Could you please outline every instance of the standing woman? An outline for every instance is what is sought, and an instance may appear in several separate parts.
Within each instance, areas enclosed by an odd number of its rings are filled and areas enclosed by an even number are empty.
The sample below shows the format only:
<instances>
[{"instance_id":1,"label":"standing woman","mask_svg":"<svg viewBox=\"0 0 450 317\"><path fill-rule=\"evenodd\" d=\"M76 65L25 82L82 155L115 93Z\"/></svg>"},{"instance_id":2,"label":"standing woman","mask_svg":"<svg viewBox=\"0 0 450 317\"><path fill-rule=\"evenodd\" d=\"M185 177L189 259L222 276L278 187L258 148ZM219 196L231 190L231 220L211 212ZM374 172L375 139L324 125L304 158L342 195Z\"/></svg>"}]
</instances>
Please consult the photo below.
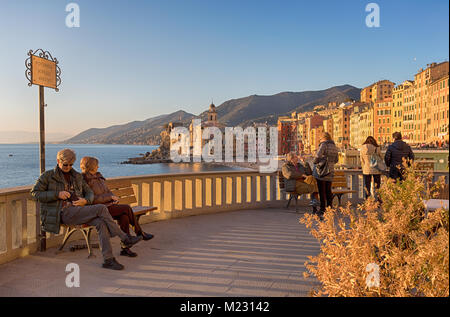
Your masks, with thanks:
<instances>
[{"instance_id":1,"label":"standing woman","mask_svg":"<svg viewBox=\"0 0 450 317\"><path fill-rule=\"evenodd\" d=\"M322 217L325 211L326 207L331 207L333 198L332 189L332 183L334 175L334 166L338 161L338 150L328 131L324 133L320 141L319 148L314 158L314 168L313 175L316 179L318 187L320 200L320 207L319 216ZM317 168L321 165L327 165L327 171L323 176Z\"/></svg>"},{"instance_id":2,"label":"standing woman","mask_svg":"<svg viewBox=\"0 0 450 317\"><path fill-rule=\"evenodd\" d=\"M378 190L380 186L381 182L381 171L372 165L371 164L371 157L375 158L382 163L381 150L374 137L369 135L366 140L363 144L361 148L360 155L361 165L362 167L365 196L366 200L371 194L371 184L373 179L376 190Z\"/></svg>"},{"instance_id":3,"label":"standing woman","mask_svg":"<svg viewBox=\"0 0 450 317\"><path fill-rule=\"evenodd\" d=\"M94 157L83 157L80 162L80 166L84 179L94 193L94 204L103 204L107 206L109 212L113 218L118 221L121 229L130 237L130 232L129 227L132 225L137 236L142 236L143 240L149 240L153 238L152 234L145 233L140 226L130 206L125 204L118 204L120 198L113 194L105 183L105 179L99 171L98 173L98 159ZM122 244L122 249L120 255L134 257L138 255Z\"/></svg>"}]
</instances>

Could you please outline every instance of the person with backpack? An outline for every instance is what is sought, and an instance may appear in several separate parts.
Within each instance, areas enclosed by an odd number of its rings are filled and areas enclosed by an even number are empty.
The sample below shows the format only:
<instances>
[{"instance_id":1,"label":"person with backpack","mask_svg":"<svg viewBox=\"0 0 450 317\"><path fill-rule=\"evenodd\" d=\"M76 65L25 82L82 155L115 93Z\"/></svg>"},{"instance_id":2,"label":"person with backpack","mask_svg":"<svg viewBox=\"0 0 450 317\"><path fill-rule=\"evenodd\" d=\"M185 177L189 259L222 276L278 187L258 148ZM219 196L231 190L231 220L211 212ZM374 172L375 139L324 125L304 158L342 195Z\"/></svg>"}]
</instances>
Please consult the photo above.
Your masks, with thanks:
<instances>
[{"instance_id":1,"label":"person with backpack","mask_svg":"<svg viewBox=\"0 0 450 317\"><path fill-rule=\"evenodd\" d=\"M402 136L401 132L394 132L393 137L394 141L388 148L385 155L385 162L389 169L389 177L396 180L404 180L404 175L403 177L404 172L403 159L406 159L411 161L414 160L414 155L411 147L402 140Z\"/></svg>"},{"instance_id":2,"label":"person with backpack","mask_svg":"<svg viewBox=\"0 0 450 317\"><path fill-rule=\"evenodd\" d=\"M372 178L374 183L376 191L380 188L381 180L381 175L386 168L381 156L381 150L374 137L369 135L361 147L360 154L360 159L362 168L365 197L366 199L371 196L371 192Z\"/></svg>"},{"instance_id":3,"label":"person with backpack","mask_svg":"<svg viewBox=\"0 0 450 317\"><path fill-rule=\"evenodd\" d=\"M322 219L326 207L331 207L333 198L332 189L332 183L334 176L334 166L338 161L338 150L328 131L324 133L320 141L319 148L314 158L314 164L313 175L316 179L319 192L320 202L320 208L319 215Z\"/></svg>"}]
</instances>

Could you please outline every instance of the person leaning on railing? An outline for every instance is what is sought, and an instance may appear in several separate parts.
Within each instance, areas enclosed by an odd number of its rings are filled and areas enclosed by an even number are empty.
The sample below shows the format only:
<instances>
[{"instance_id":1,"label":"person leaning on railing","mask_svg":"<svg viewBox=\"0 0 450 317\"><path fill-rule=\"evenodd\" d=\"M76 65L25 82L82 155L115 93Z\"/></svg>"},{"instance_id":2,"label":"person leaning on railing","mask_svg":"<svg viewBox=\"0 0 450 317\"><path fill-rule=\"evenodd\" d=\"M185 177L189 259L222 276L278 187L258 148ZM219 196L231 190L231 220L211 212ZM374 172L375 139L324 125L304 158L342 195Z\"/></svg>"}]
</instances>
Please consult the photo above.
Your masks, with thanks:
<instances>
[{"instance_id":1,"label":"person leaning on railing","mask_svg":"<svg viewBox=\"0 0 450 317\"><path fill-rule=\"evenodd\" d=\"M94 193L94 198L93 202L96 204L103 204L107 206L109 212L113 218L118 221L121 229L129 236L131 236L130 231L130 225L134 227L134 230L137 236L141 236L145 240L149 240L155 237L151 234L144 232L137 221L132 209L128 204L118 204L119 198L112 193L106 184L105 179L102 174L98 170L99 165L98 163L98 159L94 157L83 157L80 162L80 167L84 179ZM122 245L122 249L119 255L133 257L138 255L125 245Z\"/></svg>"},{"instance_id":2,"label":"person leaning on railing","mask_svg":"<svg viewBox=\"0 0 450 317\"><path fill-rule=\"evenodd\" d=\"M59 234L61 224L70 225L80 225L85 224L95 226L99 236L99 240L104 260L102 267L117 270L121 270L125 267L117 262L113 256L110 237L119 236L123 244L130 247L140 241L143 237L130 237L120 229L111 216L106 206L101 204L90 205L94 200L94 194L85 181L80 173L76 172L72 167L76 159L75 151L69 149L65 149L57 152L57 166L52 170L48 170L41 175L31 190L31 194L33 198L40 202L40 210L41 224L44 231L56 234Z\"/></svg>"},{"instance_id":3,"label":"person leaning on railing","mask_svg":"<svg viewBox=\"0 0 450 317\"><path fill-rule=\"evenodd\" d=\"M379 146L373 136L368 136L361 148L360 155L363 177L365 197L367 199L371 194L371 189L372 177L376 190L380 189L381 181L381 170L372 164L371 159L375 158L377 163L382 160L381 155L381 151Z\"/></svg>"}]
</instances>

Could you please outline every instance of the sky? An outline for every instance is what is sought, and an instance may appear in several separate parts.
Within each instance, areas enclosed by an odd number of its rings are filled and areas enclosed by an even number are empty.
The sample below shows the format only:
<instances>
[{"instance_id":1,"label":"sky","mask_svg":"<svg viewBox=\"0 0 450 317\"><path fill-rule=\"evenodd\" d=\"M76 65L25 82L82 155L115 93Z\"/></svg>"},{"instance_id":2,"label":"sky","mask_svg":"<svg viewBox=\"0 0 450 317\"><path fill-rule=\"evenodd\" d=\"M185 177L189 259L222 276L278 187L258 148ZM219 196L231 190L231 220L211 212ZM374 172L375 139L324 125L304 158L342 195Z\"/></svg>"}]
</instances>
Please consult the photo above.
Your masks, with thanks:
<instances>
[{"instance_id":1,"label":"sky","mask_svg":"<svg viewBox=\"0 0 450 317\"><path fill-rule=\"evenodd\" d=\"M89 128L101 128L170 113L181 109L197 115L207 109L212 100L217 106L228 100L253 95L270 95L286 91L322 90L333 86L347 84L362 88L381 79L388 79L398 84L405 80L414 78L414 74L429 63L448 61L449 51L449 2L441 0L379 0L375 2L380 7L380 26L369 28L366 24L366 5L372 1L350 0L283 1L253 0L165 0L157 1L81 0L75 1L53 0L1 0L0 8L0 131L39 131L38 86L28 87L24 64L28 50L45 49L58 59L62 78L59 92L45 87L46 132L74 135ZM70 3L76 3L80 10L80 27L66 27L66 6Z\"/></svg>"}]
</instances>

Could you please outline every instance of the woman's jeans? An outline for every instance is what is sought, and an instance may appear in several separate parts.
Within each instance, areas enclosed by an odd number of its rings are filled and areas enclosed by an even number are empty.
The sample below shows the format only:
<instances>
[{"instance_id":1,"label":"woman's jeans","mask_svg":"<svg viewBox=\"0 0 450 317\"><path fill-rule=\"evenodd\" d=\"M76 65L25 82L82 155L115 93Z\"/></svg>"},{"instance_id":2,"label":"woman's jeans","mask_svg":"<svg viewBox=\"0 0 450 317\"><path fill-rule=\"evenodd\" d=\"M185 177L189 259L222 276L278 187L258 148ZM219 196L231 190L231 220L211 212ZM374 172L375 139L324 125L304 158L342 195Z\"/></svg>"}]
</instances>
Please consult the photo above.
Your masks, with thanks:
<instances>
[{"instance_id":1,"label":"woman's jeans","mask_svg":"<svg viewBox=\"0 0 450 317\"><path fill-rule=\"evenodd\" d=\"M332 205L333 198L332 189L332 182L330 181L324 181L317 179L316 179L319 192L320 202L320 211L321 213L325 212L326 207L331 207Z\"/></svg>"},{"instance_id":2,"label":"woman's jeans","mask_svg":"<svg viewBox=\"0 0 450 317\"><path fill-rule=\"evenodd\" d=\"M375 191L379 189L380 188L381 180L381 175L379 174L370 174L368 175L363 175L364 188L365 196L366 199L371 196L371 190L372 176L373 178L373 179L375 187ZM375 197L377 196L375 195L374 195Z\"/></svg>"}]
</instances>

